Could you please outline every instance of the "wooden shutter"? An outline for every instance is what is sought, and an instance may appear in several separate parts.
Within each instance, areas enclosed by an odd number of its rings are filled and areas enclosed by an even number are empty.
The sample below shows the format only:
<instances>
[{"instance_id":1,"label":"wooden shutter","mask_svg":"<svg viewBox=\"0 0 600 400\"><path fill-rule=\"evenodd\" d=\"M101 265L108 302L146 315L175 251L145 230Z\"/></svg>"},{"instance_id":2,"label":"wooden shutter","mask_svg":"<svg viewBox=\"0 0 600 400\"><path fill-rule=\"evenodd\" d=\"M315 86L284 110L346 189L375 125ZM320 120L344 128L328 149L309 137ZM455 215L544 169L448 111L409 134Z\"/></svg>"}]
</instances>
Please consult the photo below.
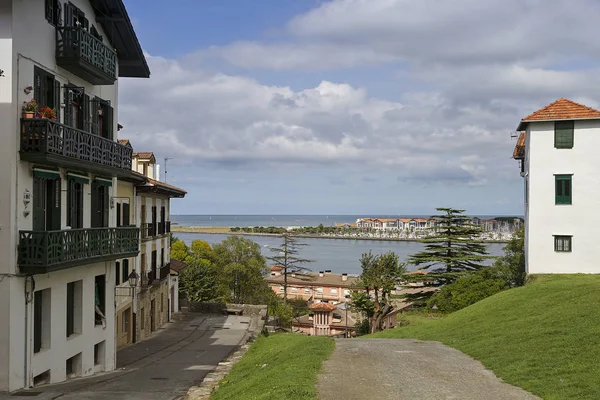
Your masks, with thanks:
<instances>
[{"instance_id":1,"label":"wooden shutter","mask_svg":"<svg viewBox=\"0 0 600 400\"><path fill-rule=\"evenodd\" d=\"M51 181L52 182L51 187L52 192L51 194L52 204L48 204L48 208L51 209L51 225L48 230L61 230L61 179L56 179Z\"/></svg>"},{"instance_id":2,"label":"wooden shutter","mask_svg":"<svg viewBox=\"0 0 600 400\"><path fill-rule=\"evenodd\" d=\"M80 120L80 125L81 123L80 129L85 130L83 131L91 132L90 105L90 99L89 95L85 94L82 97L82 104L80 104L82 116Z\"/></svg>"},{"instance_id":3,"label":"wooden shutter","mask_svg":"<svg viewBox=\"0 0 600 400\"><path fill-rule=\"evenodd\" d=\"M42 324L43 316L42 312L43 310L42 295L42 291L35 291L34 294L34 306L33 304L34 312L33 330L34 340L34 353L38 353L41 349L42 339Z\"/></svg>"},{"instance_id":4,"label":"wooden shutter","mask_svg":"<svg viewBox=\"0 0 600 400\"><path fill-rule=\"evenodd\" d=\"M74 309L75 305L74 299L75 301L74 295L75 297L74 290L74 283L67 283L67 307L66 336L68 337L74 333Z\"/></svg>"},{"instance_id":5,"label":"wooden shutter","mask_svg":"<svg viewBox=\"0 0 600 400\"><path fill-rule=\"evenodd\" d=\"M61 1L56 1L55 4L55 17L54 15L55 21L55 25L58 26L62 26L62 6L60 2Z\"/></svg>"},{"instance_id":6,"label":"wooden shutter","mask_svg":"<svg viewBox=\"0 0 600 400\"><path fill-rule=\"evenodd\" d=\"M97 183L93 182L91 186L91 227L93 228L100 227L99 216L100 215L99 204L100 204L98 200L99 194L98 192L99 186Z\"/></svg>"},{"instance_id":7,"label":"wooden shutter","mask_svg":"<svg viewBox=\"0 0 600 400\"><path fill-rule=\"evenodd\" d=\"M34 176L33 187L33 231L45 231L45 212L46 190L45 180Z\"/></svg>"},{"instance_id":8,"label":"wooden shutter","mask_svg":"<svg viewBox=\"0 0 600 400\"><path fill-rule=\"evenodd\" d=\"M116 215L117 219L116 222L116 226L118 227L122 226L121 223L121 203L119 202L117 202L116 207Z\"/></svg>"},{"instance_id":9,"label":"wooden shutter","mask_svg":"<svg viewBox=\"0 0 600 400\"><path fill-rule=\"evenodd\" d=\"M99 117L98 110L100 109L101 105L100 101L98 98L94 98L91 102L90 109L91 107L91 121L90 132L93 134L98 135L100 134L99 129Z\"/></svg>"},{"instance_id":10,"label":"wooden shutter","mask_svg":"<svg viewBox=\"0 0 600 400\"><path fill-rule=\"evenodd\" d=\"M114 136L113 133L113 108L109 105L105 103L103 106L103 111L104 113L103 118L103 122L102 126L103 132L100 132L102 136L112 141Z\"/></svg>"},{"instance_id":11,"label":"wooden shutter","mask_svg":"<svg viewBox=\"0 0 600 400\"><path fill-rule=\"evenodd\" d=\"M73 7L70 3L66 3L64 9L64 25L67 27L73 27L74 25L74 11Z\"/></svg>"},{"instance_id":12,"label":"wooden shutter","mask_svg":"<svg viewBox=\"0 0 600 400\"><path fill-rule=\"evenodd\" d=\"M73 126L72 103L73 105L73 93L70 87L65 86L64 89L64 101L65 105L64 110L64 124L71 126ZM66 7L65 10L66 12Z\"/></svg>"},{"instance_id":13,"label":"wooden shutter","mask_svg":"<svg viewBox=\"0 0 600 400\"><path fill-rule=\"evenodd\" d=\"M60 92L61 92L60 88L61 86L59 81L55 79L54 82L54 104L51 106L55 109L56 121L59 122L61 121L60 114L61 107L60 106L60 97L61 99Z\"/></svg>"},{"instance_id":14,"label":"wooden shutter","mask_svg":"<svg viewBox=\"0 0 600 400\"><path fill-rule=\"evenodd\" d=\"M74 181L70 179L67 182L67 225L72 228L76 228L74 226L76 218L75 207L76 202L75 195Z\"/></svg>"},{"instance_id":15,"label":"wooden shutter","mask_svg":"<svg viewBox=\"0 0 600 400\"><path fill-rule=\"evenodd\" d=\"M122 208L123 206L123 226L129 226L130 224L130 205L127 203L123 203Z\"/></svg>"},{"instance_id":16,"label":"wooden shutter","mask_svg":"<svg viewBox=\"0 0 600 400\"><path fill-rule=\"evenodd\" d=\"M103 191L103 201L102 226L104 227L108 227L109 225L109 188L105 186L102 187Z\"/></svg>"}]
</instances>

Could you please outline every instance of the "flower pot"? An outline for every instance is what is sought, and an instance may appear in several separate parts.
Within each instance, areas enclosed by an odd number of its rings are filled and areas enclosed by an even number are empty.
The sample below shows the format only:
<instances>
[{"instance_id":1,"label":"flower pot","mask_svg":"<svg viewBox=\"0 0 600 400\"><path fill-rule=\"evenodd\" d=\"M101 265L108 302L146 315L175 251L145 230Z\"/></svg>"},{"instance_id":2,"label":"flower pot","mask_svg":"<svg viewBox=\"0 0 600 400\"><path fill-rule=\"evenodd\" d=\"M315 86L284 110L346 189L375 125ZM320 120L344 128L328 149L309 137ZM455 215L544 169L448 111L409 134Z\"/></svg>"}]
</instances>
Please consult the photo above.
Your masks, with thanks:
<instances>
[{"instance_id":1,"label":"flower pot","mask_svg":"<svg viewBox=\"0 0 600 400\"><path fill-rule=\"evenodd\" d=\"M24 118L30 118L28 119L34 118L35 114L35 112L23 111L22 116Z\"/></svg>"}]
</instances>

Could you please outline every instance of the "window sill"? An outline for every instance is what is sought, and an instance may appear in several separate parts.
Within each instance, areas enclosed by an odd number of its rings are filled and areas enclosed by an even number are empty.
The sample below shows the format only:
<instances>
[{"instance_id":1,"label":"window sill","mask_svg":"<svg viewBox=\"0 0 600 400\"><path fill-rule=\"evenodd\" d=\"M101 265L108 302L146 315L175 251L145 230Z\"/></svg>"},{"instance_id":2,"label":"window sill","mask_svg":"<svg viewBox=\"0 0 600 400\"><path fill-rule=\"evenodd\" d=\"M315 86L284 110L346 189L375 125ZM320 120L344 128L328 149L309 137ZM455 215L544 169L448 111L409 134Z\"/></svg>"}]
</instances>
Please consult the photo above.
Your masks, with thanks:
<instances>
[{"instance_id":1,"label":"window sill","mask_svg":"<svg viewBox=\"0 0 600 400\"><path fill-rule=\"evenodd\" d=\"M66 337L67 341L69 341L78 337L82 336L82 334L77 332L72 334Z\"/></svg>"}]
</instances>

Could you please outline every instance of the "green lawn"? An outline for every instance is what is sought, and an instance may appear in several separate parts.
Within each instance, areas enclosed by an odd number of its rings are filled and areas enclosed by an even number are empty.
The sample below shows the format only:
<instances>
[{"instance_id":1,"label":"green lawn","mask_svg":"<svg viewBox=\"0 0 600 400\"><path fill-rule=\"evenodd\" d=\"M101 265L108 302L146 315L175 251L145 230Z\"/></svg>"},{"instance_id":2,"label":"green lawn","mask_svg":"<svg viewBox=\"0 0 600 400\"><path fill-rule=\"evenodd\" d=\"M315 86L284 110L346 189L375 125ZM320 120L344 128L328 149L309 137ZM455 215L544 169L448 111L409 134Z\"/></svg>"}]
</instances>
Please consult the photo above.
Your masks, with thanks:
<instances>
[{"instance_id":1,"label":"green lawn","mask_svg":"<svg viewBox=\"0 0 600 400\"><path fill-rule=\"evenodd\" d=\"M513 289L500 293L443 318L433 319L415 315L407 317L410 322L409 326L378 333L372 337L403 338L414 338L439 341L473 356L507 382L521 387L545 399L600 399L600 275L538 275L524 287Z\"/></svg>"},{"instance_id":2,"label":"green lawn","mask_svg":"<svg viewBox=\"0 0 600 400\"><path fill-rule=\"evenodd\" d=\"M232 369L210 398L215 400L236 399L291 399L297 400L316 399L316 376L320 369L323 361L328 358L334 348L334 342L331 338L319 337L311 337L295 334L281 333L259 338L250 348L244 356Z\"/></svg>"}]
</instances>

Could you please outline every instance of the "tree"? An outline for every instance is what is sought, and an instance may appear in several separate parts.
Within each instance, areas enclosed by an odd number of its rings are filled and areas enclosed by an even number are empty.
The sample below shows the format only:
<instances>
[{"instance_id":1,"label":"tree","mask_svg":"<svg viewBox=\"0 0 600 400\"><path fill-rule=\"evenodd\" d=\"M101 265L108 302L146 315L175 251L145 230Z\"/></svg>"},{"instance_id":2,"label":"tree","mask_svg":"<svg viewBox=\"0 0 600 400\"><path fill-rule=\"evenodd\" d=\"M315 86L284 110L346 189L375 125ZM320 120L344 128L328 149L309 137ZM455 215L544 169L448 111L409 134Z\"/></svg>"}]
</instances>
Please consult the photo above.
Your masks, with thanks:
<instances>
[{"instance_id":1,"label":"tree","mask_svg":"<svg viewBox=\"0 0 600 400\"><path fill-rule=\"evenodd\" d=\"M192 242L190 250L193 257L198 259L202 259L211 260L213 255L212 253L212 249L209 243L199 239L197 239Z\"/></svg>"},{"instance_id":2,"label":"tree","mask_svg":"<svg viewBox=\"0 0 600 400\"><path fill-rule=\"evenodd\" d=\"M231 236L220 243L214 245L212 249L213 261L215 265L219 279L219 284L227 293L228 300L237 303L244 303L251 304L263 301L266 290L270 290L264 278L267 272L266 262L261 253L261 249L259 245L251 240L238 236Z\"/></svg>"},{"instance_id":3,"label":"tree","mask_svg":"<svg viewBox=\"0 0 600 400\"><path fill-rule=\"evenodd\" d=\"M219 301L222 299L223 293L219 293L218 278L215 268L209 260L203 259L195 260L180 272L180 279L181 291L185 294L188 301L196 302Z\"/></svg>"},{"instance_id":4,"label":"tree","mask_svg":"<svg viewBox=\"0 0 600 400\"><path fill-rule=\"evenodd\" d=\"M393 305L390 297L391 291L395 288L396 284L406 272L404 264L400 264L398 256L394 252L389 252L379 255L373 255L371 251L364 253L360 259L362 272L355 289L364 289L364 291L354 290L352 294L352 299L353 307L364 313L369 321L370 333L376 332L381 330L381 322L383 317L393 310Z\"/></svg>"},{"instance_id":5,"label":"tree","mask_svg":"<svg viewBox=\"0 0 600 400\"><path fill-rule=\"evenodd\" d=\"M436 208L446 214L430 217L438 222L436 227L428 228L434 232L419 241L425 244L425 250L409 257L409 262L424 269L432 269L428 272L436 274L438 279L444 282L452 282L458 275L477 270L483 267L483 261L494 257L488 255L486 247L478 238L481 233L481 229L471 223L471 218L463 214L465 210L460 210L449 208Z\"/></svg>"},{"instance_id":6,"label":"tree","mask_svg":"<svg viewBox=\"0 0 600 400\"><path fill-rule=\"evenodd\" d=\"M191 253L189 248L182 240L178 240L171 245L170 255L171 259L174 259L183 262L187 264L191 263Z\"/></svg>"},{"instance_id":7,"label":"tree","mask_svg":"<svg viewBox=\"0 0 600 400\"><path fill-rule=\"evenodd\" d=\"M298 273L302 273L310 271L307 267L302 267L302 264L311 262L314 260L303 259L298 256L301 247L306 246L306 244L298 242L296 239L284 233L283 238L283 242L280 247L270 248L271 253L272 251L276 255L266 258L282 268L284 295L284 305L287 304L287 295L288 281L287 276L289 272Z\"/></svg>"},{"instance_id":8,"label":"tree","mask_svg":"<svg viewBox=\"0 0 600 400\"><path fill-rule=\"evenodd\" d=\"M523 286L526 281L525 256L524 239L524 229L522 228L515 232L512 238L503 249L504 253L493 265L498 271L499 275L503 278L509 287Z\"/></svg>"}]
</instances>

